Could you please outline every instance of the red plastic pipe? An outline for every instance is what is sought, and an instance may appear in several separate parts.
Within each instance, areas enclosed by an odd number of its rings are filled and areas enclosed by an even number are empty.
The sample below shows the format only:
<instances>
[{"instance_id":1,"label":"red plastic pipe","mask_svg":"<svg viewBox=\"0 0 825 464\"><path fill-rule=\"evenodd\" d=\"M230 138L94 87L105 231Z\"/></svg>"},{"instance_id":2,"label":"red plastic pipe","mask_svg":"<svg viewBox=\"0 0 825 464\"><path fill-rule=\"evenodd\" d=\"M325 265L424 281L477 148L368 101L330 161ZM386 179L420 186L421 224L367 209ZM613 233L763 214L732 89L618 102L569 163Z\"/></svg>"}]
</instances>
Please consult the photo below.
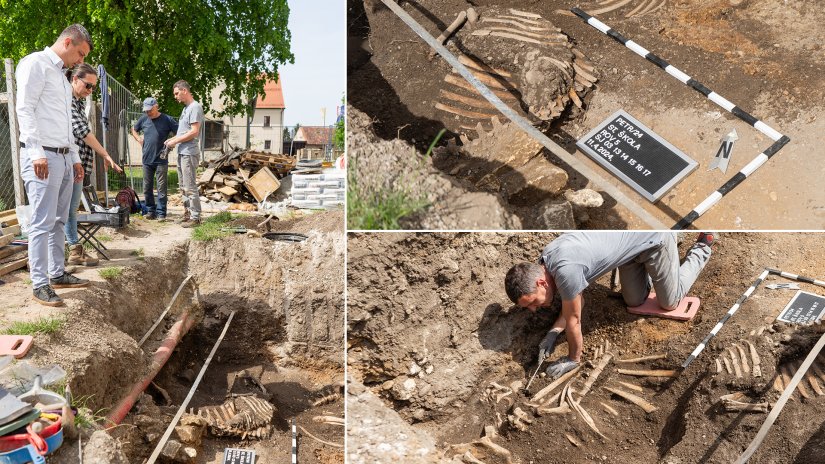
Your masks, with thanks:
<instances>
[{"instance_id":1,"label":"red plastic pipe","mask_svg":"<svg viewBox=\"0 0 825 464\"><path fill-rule=\"evenodd\" d=\"M153 355L152 361L149 372L133 386L129 392L107 416L107 420L114 425L120 424L134 404L143 392L153 380L163 367L184 335L188 332L194 323L194 319L190 317L189 307L187 308L180 317L170 329L162 343L158 348Z\"/></svg>"}]
</instances>

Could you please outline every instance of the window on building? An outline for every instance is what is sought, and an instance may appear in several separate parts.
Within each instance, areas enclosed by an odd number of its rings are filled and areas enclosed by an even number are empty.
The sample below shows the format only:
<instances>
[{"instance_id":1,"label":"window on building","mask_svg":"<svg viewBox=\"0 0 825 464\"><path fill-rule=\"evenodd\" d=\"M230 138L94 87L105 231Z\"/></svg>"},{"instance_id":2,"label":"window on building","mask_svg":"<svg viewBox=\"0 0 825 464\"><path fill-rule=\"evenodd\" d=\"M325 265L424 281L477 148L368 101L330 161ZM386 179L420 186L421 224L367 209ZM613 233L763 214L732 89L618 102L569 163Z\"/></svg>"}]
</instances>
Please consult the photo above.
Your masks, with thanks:
<instances>
[{"instance_id":1,"label":"window on building","mask_svg":"<svg viewBox=\"0 0 825 464\"><path fill-rule=\"evenodd\" d=\"M264 121L263 126L266 127L270 127L271 123L270 118L272 117L268 116L264 116Z\"/></svg>"},{"instance_id":2,"label":"window on building","mask_svg":"<svg viewBox=\"0 0 825 464\"><path fill-rule=\"evenodd\" d=\"M267 150L271 149L271 140L265 140L264 143L264 149Z\"/></svg>"}]
</instances>

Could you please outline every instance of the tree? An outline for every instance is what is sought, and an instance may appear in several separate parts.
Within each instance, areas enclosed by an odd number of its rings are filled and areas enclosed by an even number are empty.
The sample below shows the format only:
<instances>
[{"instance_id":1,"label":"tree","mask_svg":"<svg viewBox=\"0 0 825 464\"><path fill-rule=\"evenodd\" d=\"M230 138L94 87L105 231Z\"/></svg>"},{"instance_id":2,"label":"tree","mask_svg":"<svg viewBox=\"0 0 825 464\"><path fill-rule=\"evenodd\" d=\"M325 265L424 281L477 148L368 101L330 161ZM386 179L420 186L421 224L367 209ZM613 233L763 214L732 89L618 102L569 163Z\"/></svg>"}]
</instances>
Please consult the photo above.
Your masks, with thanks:
<instances>
[{"instance_id":1,"label":"tree","mask_svg":"<svg viewBox=\"0 0 825 464\"><path fill-rule=\"evenodd\" d=\"M262 94L265 80L277 78L278 65L295 62L290 47L291 36L288 26L289 9L286 0L30 0L0 0L0 56L18 60L27 54L51 45L64 28L73 23L83 24L92 36L95 48L85 62L94 64L102 63L109 74L132 91L138 99L152 94L158 98L162 111L174 114L182 108L172 97L172 85L181 78L189 82L194 96L209 110L212 89L224 84L222 114L246 114L249 110L249 96Z\"/></svg>"},{"instance_id":2,"label":"tree","mask_svg":"<svg viewBox=\"0 0 825 464\"><path fill-rule=\"evenodd\" d=\"M342 104L341 111L335 124L335 129L333 139L336 149L343 150L345 142L345 97L342 97Z\"/></svg>"}]
</instances>

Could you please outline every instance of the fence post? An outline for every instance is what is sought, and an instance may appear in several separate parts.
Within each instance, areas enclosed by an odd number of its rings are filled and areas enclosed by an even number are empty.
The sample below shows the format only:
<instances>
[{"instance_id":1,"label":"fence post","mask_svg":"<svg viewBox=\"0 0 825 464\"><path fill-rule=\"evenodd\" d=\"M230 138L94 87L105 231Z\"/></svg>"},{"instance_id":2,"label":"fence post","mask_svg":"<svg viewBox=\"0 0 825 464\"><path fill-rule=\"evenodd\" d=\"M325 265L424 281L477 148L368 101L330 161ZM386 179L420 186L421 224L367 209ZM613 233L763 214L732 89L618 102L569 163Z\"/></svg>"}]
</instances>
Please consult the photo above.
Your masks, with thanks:
<instances>
[{"instance_id":1,"label":"fence post","mask_svg":"<svg viewBox=\"0 0 825 464\"><path fill-rule=\"evenodd\" d=\"M4 59L7 88L10 136L10 140L14 180L15 202L15 206L21 206L25 204L25 192L24 185L22 180L20 164L20 149L18 127L16 113L16 85L14 75L14 61L9 58Z\"/></svg>"}]
</instances>

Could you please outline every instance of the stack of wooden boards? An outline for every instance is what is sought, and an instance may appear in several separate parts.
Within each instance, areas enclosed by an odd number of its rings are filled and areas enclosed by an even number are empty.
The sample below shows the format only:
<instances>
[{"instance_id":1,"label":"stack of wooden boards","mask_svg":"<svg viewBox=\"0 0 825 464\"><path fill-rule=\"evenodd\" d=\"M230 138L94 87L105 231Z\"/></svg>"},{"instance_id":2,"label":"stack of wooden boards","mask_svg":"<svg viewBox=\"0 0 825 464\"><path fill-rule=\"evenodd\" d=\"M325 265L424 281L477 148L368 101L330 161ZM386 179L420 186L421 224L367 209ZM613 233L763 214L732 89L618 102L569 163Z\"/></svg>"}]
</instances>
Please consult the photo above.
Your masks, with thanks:
<instances>
[{"instance_id":1,"label":"stack of wooden boards","mask_svg":"<svg viewBox=\"0 0 825 464\"><path fill-rule=\"evenodd\" d=\"M20 233L20 227L14 210L0 211L0 276L2 276L16 270L26 267L28 260L27 246L11 244Z\"/></svg>"},{"instance_id":2,"label":"stack of wooden boards","mask_svg":"<svg viewBox=\"0 0 825 464\"><path fill-rule=\"evenodd\" d=\"M296 165L296 158L268 153L235 149L231 152L210 163L197 179L200 194L214 201L241 203L261 202L280 187L279 179L287 175Z\"/></svg>"}]
</instances>

